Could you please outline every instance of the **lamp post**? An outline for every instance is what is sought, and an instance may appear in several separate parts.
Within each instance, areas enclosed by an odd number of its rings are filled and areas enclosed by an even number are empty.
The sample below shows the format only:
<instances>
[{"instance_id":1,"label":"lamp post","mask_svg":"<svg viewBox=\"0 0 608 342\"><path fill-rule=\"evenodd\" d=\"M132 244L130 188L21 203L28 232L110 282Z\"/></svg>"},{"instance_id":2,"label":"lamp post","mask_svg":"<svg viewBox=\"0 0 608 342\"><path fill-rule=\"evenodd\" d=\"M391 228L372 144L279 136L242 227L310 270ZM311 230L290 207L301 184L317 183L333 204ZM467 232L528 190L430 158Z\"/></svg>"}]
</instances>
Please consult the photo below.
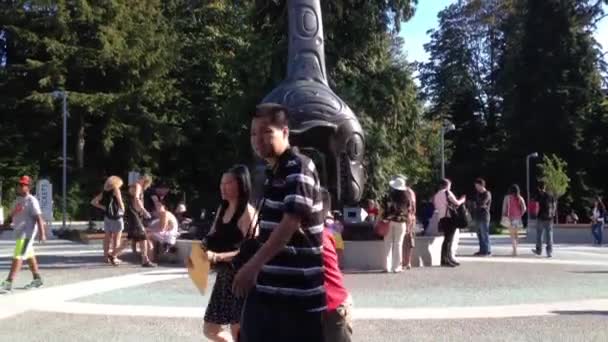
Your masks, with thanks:
<instances>
[{"instance_id":1,"label":"lamp post","mask_svg":"<svg viewBox=\"0 0 608 342\"><path fill-rule=\"evenodd\" d=\"M527 206L531 205L530 204L530 159L533 158L538 158L539 154L536 152L532 153L530 153L526 158L526 181L527 201Z\"/></svg>"},{"instance_id":2,"label":"lamp post","mask_svg":"<svg viewBox=\"0 0 608 342\"><path fill-rule=\"evenodd\" d=\"M62 99L62 117L63 121L62 142L62 157L63 161L62 170L62 229L66 228L66 216L67 201L66 197L67 183L67 114L67 94L65 90L60 91L56 91L52 93L53 97Z\"/></svg>"},{"instance_id":3,"label":"lamp post","mask_svg":"<svg viewBox=\"0 0 608 342\"><path fill-rule=\"evenodd\" d=\"M444 179L445 177L445 134L451 131L455 130L455 125L449 121L445 121L441 128L441 178Z\"/></svg>"}]
</instances>

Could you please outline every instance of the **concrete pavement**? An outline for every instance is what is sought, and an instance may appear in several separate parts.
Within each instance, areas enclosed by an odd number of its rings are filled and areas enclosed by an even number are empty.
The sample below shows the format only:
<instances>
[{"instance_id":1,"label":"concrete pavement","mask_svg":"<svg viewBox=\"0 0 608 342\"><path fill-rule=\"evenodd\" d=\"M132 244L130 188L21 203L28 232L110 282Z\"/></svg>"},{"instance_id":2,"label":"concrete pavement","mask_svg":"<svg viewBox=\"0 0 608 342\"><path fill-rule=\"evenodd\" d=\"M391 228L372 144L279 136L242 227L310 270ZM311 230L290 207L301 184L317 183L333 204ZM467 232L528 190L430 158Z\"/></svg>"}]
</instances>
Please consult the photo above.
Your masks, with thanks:
<instances>
[{"instance_id":1,"label":"concrete pavement","mask_svg":"<svg viewBox=\"0 0 608 342\"><path fill-rule=\"evenodd\" d=\"M459 250L460 267L455 269L433 268L416 269L399 274L363 273L350 272L345 275L345 280L355 299L355 341L533 341L604 341L608 340L608 249L582 245L556 246L554 259L534 257L530 251L532 245L522 244L519 258L511 258L508 238L493 237L495 256L488 258L469 258L476 250L476 239L464 237ZM15 290L12 295L0 295L0 330L6 341L202 341L201 322L208 296L200 296L188 280L184 268L141 269L137 264L126 264L116 268L101 263L101 245L84 245L55 240L38 247L46 288L32 291ZM7 272L13 247L10 241L0 240L0 271ZM30 280L29 272L24 270L16 285L21 286Z\"/></svg>"}]
</instances>

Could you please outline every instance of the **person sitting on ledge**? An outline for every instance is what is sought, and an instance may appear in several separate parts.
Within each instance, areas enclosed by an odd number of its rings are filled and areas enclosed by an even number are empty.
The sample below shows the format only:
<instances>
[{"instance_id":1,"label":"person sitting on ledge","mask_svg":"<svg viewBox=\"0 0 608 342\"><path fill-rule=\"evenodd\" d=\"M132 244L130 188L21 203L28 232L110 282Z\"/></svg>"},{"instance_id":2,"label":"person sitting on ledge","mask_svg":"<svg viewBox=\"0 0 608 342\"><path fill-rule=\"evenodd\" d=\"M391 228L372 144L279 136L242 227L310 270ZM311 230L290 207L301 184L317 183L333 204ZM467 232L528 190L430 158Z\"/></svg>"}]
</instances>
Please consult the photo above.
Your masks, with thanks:
<instances>
[{"instance_id":1,"label":"person sitting on ledge","mask_svg":"<svg viewBox=\"0 0 608 342\"><path fill-rule=\"evenodd\" d=\"M170 211L166 210L165 206L161 205L159 208L160 217L151 222L147 232L147 239L153 244L152 249L154 249L154 259L157 261L162 254L169 252L171 248L176 244L177 237L179 236L177 219Z\"/></svg>"}]
</instances>

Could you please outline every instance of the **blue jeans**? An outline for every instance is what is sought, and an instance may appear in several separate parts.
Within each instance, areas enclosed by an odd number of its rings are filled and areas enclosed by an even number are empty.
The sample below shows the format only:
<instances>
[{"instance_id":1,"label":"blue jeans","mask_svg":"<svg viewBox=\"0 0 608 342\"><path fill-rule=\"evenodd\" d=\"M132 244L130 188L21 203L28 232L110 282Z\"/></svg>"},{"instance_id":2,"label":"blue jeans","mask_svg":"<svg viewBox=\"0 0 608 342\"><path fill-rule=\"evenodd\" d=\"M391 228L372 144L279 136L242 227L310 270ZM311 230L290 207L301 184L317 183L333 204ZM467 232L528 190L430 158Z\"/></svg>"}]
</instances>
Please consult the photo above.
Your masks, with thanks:
<instances>
[{"instance_id":1,"label":"blue jeans","mask_svg":"<svg viewBox=\"0 0 608 342\"><path fill-rule=\"evenodd\" d=\"M542 242L543 232L545 237L546 249L547 255L551 255L553 246L553 220L544 220L538 219L537 222L536 248L537 253L540 254L542 253Z\"/></svg>"},{"instance_id":2,"label":"blue jeans","mask_svg":"<svg viewBox=\"0 0 608 342\"><path fill-rule=\"evenodd\" d=\"M476 220L474 223L476 228L478 240L479 240L480 252L482 254L491 254L490 232L489 227L490 229L490 222L485 220L479 221Z\"/></svg>"},{"instance_id":3,"label":"blue jeans","mask_svg":"<svg viewBox=\"0 0 608 342\"><path fill-rule=\"evenodd\" d=\"M599 223L592 224L592 234L594 239L594 243L601 245L603 241L603 237L604 223L602 222L597 222Z\"/></svg>"}]
</instances>

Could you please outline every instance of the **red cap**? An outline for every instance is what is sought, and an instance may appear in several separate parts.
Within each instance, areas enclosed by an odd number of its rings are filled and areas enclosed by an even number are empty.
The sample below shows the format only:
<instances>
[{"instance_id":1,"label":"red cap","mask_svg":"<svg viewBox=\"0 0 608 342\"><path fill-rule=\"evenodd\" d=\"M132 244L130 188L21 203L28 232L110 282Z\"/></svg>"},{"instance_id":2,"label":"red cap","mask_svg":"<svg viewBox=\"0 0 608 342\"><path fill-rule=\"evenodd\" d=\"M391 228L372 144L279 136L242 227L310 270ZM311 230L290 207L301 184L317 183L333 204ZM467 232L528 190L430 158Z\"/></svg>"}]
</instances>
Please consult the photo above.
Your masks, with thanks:
<instances>
[{"instance_id":1,"label":"red cap","mask_svg":"<svg viewBox=\"0 0 608 342\"><path fill-rule=\"evenodd\" d=\"M18 183L21 185L23 185L30 186L31 182L31 178L29 176L25 175L20 178Z\"/></svg>"}]
</instances>

